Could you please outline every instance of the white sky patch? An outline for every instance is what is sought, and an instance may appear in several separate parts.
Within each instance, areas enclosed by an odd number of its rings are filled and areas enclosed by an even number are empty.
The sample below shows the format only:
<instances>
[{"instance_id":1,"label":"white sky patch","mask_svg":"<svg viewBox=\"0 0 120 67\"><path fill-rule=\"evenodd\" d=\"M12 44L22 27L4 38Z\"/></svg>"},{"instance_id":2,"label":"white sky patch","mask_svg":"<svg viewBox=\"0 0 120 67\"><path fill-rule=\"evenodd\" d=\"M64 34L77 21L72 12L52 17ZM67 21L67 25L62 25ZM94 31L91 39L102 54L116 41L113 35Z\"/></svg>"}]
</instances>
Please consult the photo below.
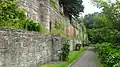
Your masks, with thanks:
<instances>
[{"instance_id":1,"label":"white sky patch","mask_svg":"<svg viewBox=\"0 0 120 67\"><path fill-rule=\"evenodd\" d=\"M91 3L91 0L83 0L83 4L85 8L84 9L84 13L82 14L83 16L87 14L90 14L96 12L101 12L103 10L101 9L100 9L95 6Z\"/></svg>"}]
</instances>

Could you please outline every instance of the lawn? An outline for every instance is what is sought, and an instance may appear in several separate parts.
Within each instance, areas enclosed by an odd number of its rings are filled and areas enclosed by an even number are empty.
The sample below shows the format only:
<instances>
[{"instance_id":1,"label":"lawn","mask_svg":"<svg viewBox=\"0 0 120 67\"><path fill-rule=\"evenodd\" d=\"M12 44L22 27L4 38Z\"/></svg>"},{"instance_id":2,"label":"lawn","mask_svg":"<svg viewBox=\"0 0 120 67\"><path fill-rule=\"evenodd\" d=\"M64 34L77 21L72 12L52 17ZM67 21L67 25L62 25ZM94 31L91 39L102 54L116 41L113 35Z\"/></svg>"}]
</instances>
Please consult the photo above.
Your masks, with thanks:
<instances>
[{"instance_id":1,"label":"lawn","mask_svg":"<svg viewBox=\"0 0 120 67\"><path fill-rule=\"evenodd\" d=\"M40 67L67 67L76 60L85 52L86 48L87 47L83 48L82 48L78 51L71 51L69 55L69 60L64 62L62 62L59 64L48 64L38 66Z\"/></svg>"}]
</instances>

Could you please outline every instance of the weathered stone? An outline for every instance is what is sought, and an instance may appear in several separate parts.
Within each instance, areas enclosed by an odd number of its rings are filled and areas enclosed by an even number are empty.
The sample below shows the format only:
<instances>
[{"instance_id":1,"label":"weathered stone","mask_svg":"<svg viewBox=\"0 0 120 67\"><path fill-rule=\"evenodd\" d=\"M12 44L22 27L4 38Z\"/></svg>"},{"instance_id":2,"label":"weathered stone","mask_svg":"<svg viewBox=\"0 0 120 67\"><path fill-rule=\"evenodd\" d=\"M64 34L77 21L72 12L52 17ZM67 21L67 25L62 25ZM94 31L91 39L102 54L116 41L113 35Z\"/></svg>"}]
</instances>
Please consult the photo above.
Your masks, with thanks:
<instances>
[{"instance_id":1,"label":"weathered stone","mask_svg":"<svg viewBox=\"0 0 120 67\"><path fill-rule=\"evenodd\" d=\"M26 0L18 0L18 3L19 7L25 9L26 15L30 18L36 21L38 21L38 23L44 24L42 25L46 27L45 28L49 31L50 30L50 26L54 27L54 25L56 22L67 23L67 25L69 21L68 18L64 17L63 12L62 6L61 8L59 5L59 0L53 0L56 8L50 6L53 6L50 4L50 0L28 0L30 1ZM51 21L51 26L50 24Z\"/></svg>"},{"instance_id":2,"label":"weathered stone","mask_svg":"<svg viewBox=\"0 0 120 67\"><path fill-rule=\"evenodd\" d=\"M35 67L39 64L47 63L53 61L53 60L55 61L59 61L59 57L61 50L63 42L62 40L63 40L60 36L46 35L42 35L36 32L30 32L18 30L8 29L0 29L0 34L4 35L6 36L1 36L0 39L0 67ZM17 32L19 31L19 33L15 33ZM8 33L3 33L6 32ZM2 32L3 31L5 32ZM6 35L7 34L9 35Z\"/></svg>"}]
</instances>

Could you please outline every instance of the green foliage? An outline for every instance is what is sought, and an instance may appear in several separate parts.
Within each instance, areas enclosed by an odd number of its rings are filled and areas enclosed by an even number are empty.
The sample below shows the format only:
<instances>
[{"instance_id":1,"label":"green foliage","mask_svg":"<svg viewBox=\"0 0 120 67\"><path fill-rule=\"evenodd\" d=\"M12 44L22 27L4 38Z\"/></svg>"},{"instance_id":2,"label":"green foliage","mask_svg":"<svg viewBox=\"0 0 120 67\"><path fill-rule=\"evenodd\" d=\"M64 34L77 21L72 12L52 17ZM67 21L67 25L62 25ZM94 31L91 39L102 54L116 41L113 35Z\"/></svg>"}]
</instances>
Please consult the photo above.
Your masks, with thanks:
<instances>
[{"instance_id":1,"label":"green foliage","mask_svg":"<svg viewBox=\"0 0 120 67\"><path fill-rule=\"evenodd\" d=\"M63 24L59 22L56 22L55 25L55 27L57 30L62 29L63 31L64 27L63 29Z\"/></svg>"},{"instance_id":2,"label":"green foliage","mask_svg":"<svg viewBox=\"0 0 120 67\"><path fill-rule=\"evenodd\" d=\"M90 14L85 16L84 21L87 28L87 32L89 37L89 39L91 42L92 43L100 43L105 42L116 43L120 43L119 38L120 35L118 30L113 27L113 23L111 23L107 17L102 13L93 13L95 14Z\"/></svg>"},{"instance_id":3,"label":"green foliage","mask_svg":"<svg viewBox=\"0 0 120 67\"><path fill-rule=\"evenodd\" d=\"M50 1L51 8L52 7L55 9L57 9L55 1L51 0Z\"/></svg>"},{"instance_id":4,"label":"green foliage","mask_svg":"<svg viewBox=\"0 0 120 67\"><path fill-rule=\"evenodd\" d=\"M29 31L33 31L42 32L43 26L42 28L41 24L36 23L32 20L28 19L25 14L24 9L19 9L17 5L16 4L16 0L0 0L0 27L3 28L9 28L20 29L24 29Z\"/></svg>"},{"instance_id":5,"label":"green foliage","mask_svg":"<svg viewBox=\"0 0 120 67\"><path fill-rule=\"evenodd\" d=\"M116 64L112 67L120 67L120 62Z\"/></svg>"},{"instance_id":6,"label":"green foliage","mask_svg":"<svg viewBox=\"0 0 120 67\"><path fill-rule=\"evenodd\" d=\"M88 32L90 40L93 42L97 39L98 40L102 40L102 42L107 42L116 43L120 43L120 38L119 40L120 36L120 7L119 9L120 5L120 1L116 0L116 2L114 3L102 0L93 0L94 2L98 7L103 9L103 12L99 13L95 13L91 15L92 14L85 16L86 27L89 29ZM95 38L93 39L90 38ZM96 43L99 41L95 42ZM108 39L109 37L109 41ZM106 30L103 30L104 29ZM101 34L98 34L99 33ZM99 36L96 36L97 35Z\"/></svg>"},{"instance_id":7,"label":"green foliage","mask_svg":"<svg viewBox=\"0 0 120 67\"><path fill-rule=\"evenodd\" d=\"M52 27L51 34L60 35L62 37L66 38L70 38L72 37L64 33L64 27L65 27L63 23L59 22L55 22L55 25L53 29Z\"/></svg>"},{"instance_id":8,"label":"green foliage","mask_svg":"<svg viewBox=\"0 0 120 67\"><path fill-rule=\"evenodd\" d=\"M89 40L93 43L95 44L98 43L107 42L114 43L119 39L115 39L118 38L117 33L118 35L118 31L113 29L105 28L99 28L97 29L90 29L86 30L88 31Z\"/></svg>"},{"instance_id":9,"label":"green foliage","mask_svg":"<svg viewBox=\"0 0 120 67\"><path fill-rule=\"evenodd\" d=\"M101 58L101 63L102 61L103 65L106 65L103 67L120 67L119 63L120 65L120 25L119 27L120 23L120 1L116 0L116 2L115 3L104 1L106 0L94 0L94 2L98 7L103 9L104 10L100 13L93 13L95 14L85 16L85 20L83 20L87 23L86 24L88 30L87 31L89 36L89 40L93 43L100 43L102 44L97 44L96 47L98 53L100 58ZM110 43L107 43L108 41ZM106 43L104 43L105 41Z\"/></svg>"},{"instance_id":10,"label":"green foliage","mask_svg":"<svg viewBox=\"0 0 120 67\"><path fill-rule=\"evenodd\" d=\"M64 26L65 25L59 22L55 22L55 25L53 29L52 27L51 34L55 34L59 35L63 34Z\"/></svg>"},{"instance_id":11,"label":"green foliage","mask_svg":"<svg viewBox=\"0 0 120 67\"><path fill-rule=\"evenodd\" d=\"M119 53L120 49L120 45L114 45L110 43L103 43L101 44L97 44L96 47L98 53L100 58L101 58L101 62L108 67L113 67L118 65L120 61L120 51Z\"/></svg>"},{"instance_id":12,"label":"green foliage","mask_svg":"<svg viewBox=\"0 0 120 67\"><path fill-rule=\"evenodd\" d=\"M64 14L68 17L69 17L71 23L72 17L73 16L77 18L79 16L80 12L83 12L84 6L82 4L83 1L81 0L60 0L60 5L63 6Z\"/></svg>"},{"instance_id":13,"label":"green foliage","mask_svg":"<svg viewBox=\"0 0 120 67\"><path fill-rule=\"evenodd\" d=\"M91 14L85 15L84 20L84 22L87 28L91 29L94 28L103 28L101 27L113 28L112 25L112 24L108 19L103 13L93 13L95 14Z\"/></svg>"},{"instance_id":14,"label":"green foliage","mask_svg":"<svg viewBox=\"0 0 120 67\"><path fill-rule=\"evenodd\" d=\"M64 45L63 43L63 46L61 50L62 50L62 52L60 58L63 62L64 61L68 60L68 57L70 50L69 48L70 46L69 40L68 39L65 43Z\"/></svg>"},{"instance_id":15,"label":"green foliage","mask_svg":"<svg viewBox=\"0 0 120 67\"><path fill-rule=\"evenodd\" d=\"M29 31L34 31L44 33L44 29L45 30L42 26L42 25L34 21L29 19L28 21L28 18L24 24L23 23L24 27L23 28Z\"/></svg>"},{"instance_id":16,"label":"green foliage","mask_svg":"<svg viewBox=\"0 0 120 67\"><path fill-rule=\"evenodd\" d=\"M119 19L120 15L120 7L119 9L120 5L120 1L119 0L115 0L117 1L115 3L109 2L107 2L103 0L95 0L97 1L93 0L96 5L97 3L97 5L99 8L103 8L103 13L107 18L109 21L110 22L113 24L113 28L117 29L119 32L120 30L119 26L120 28L119 24L120 26L120 17Z\"/></svg>"}]
</instances>

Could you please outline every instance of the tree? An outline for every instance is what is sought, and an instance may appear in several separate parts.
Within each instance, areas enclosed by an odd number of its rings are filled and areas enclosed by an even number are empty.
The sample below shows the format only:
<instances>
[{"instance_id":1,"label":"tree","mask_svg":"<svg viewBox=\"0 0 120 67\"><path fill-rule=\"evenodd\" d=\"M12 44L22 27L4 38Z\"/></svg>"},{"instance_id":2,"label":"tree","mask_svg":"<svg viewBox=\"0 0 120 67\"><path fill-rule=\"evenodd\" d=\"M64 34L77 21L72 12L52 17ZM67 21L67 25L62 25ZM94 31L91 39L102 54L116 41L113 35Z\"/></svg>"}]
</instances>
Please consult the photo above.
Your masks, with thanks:
<instances>
[{"instance_id":1,"label":"tree","mask_svg":"<svg viewBox=\"0 0 120 67\"><path fill-rule=\"evenodd\" d=\"M103 9L104 10L100 13L96 13L88 15L86 15L84 19L86 26L88 29L89 39L93 42L97 43L98 42L107 42L116 43L120 43L120 39L119 41L120 37L120 7L119 9L120 5L120 1L116 0L116 1L117 2L113 3L109 1L109 2L102 0L94 0L95 5L99 6L98 7ZM101 40L103 41L98 41Z\"/></svg>"},{"instance_id":2,"label":"tree","mask_svg":"<svg viewBox=\"0 0 120 67\"><path fill-rule=\"evenodd\" d=\"M63 6L63 8L65 16L69 17L70 22L71 24L72 18L73 15L76 19L79 15L81 11L82 12L83 12L84 6L82 4L83 1L81 0L61 0L59 1L61 6Z\"/></svg>"},{"instance_id":3,"label":"tree","mask_svg":"<svg viewBox=\"0 0 120 67\"><path fill-rule=\"evenodd\" d=\"M118 33L119 32L115 29L114 29L113 25L108 19L105 15L104 13L95 13L93 14L89 14L84 17L84 21L87 28L87 30L89 38L90 41L95 44L95 43L99 43L106 42L114 43L117 36L116 36Z\"/></svg>"},{"instance_id":4,"label":"tree","mask_svg":"<svg viewBox=\"0 0 120 67\"><path fill-rule=\"evenodd\" d=\"M118 0L115 1L117 2L113 3L111 1L107 2L102 0L95 0L97 1L94 0L93 1L99 8L103 8L103 12L105 16L106 16L109 21L110 22L114 25L112 26L119 31L120 31L120 1Z\"/></svg>"},{"instance_id":5,"label":"tree","mask_svg":"<svg viewBox=\"0 0 120 67\"><path fill-rule=\"evenodd\" d=\"M120 1L116 0L117 1L113 3L112 1L111 3L111 0L108 1L104 0L94 0L95 3L98 7L103 9L103 11L94 19L95 23L94 27L90 28L88 28L89 40L90 38L91 42L96 44L97 43L101 43L103 44L97 44L96 47L98 48L96 48L99 55L101 59L101 63L103 64L103 67L119 67L119 61L120 55L119 50L120 52L119 48L120 50ZM105 42L110 42L108 43L104 43ZM87 24L88 26L90 25L88 24ZM94 15L93 17L95 17Z\"/></svg>"}]
</instances>

